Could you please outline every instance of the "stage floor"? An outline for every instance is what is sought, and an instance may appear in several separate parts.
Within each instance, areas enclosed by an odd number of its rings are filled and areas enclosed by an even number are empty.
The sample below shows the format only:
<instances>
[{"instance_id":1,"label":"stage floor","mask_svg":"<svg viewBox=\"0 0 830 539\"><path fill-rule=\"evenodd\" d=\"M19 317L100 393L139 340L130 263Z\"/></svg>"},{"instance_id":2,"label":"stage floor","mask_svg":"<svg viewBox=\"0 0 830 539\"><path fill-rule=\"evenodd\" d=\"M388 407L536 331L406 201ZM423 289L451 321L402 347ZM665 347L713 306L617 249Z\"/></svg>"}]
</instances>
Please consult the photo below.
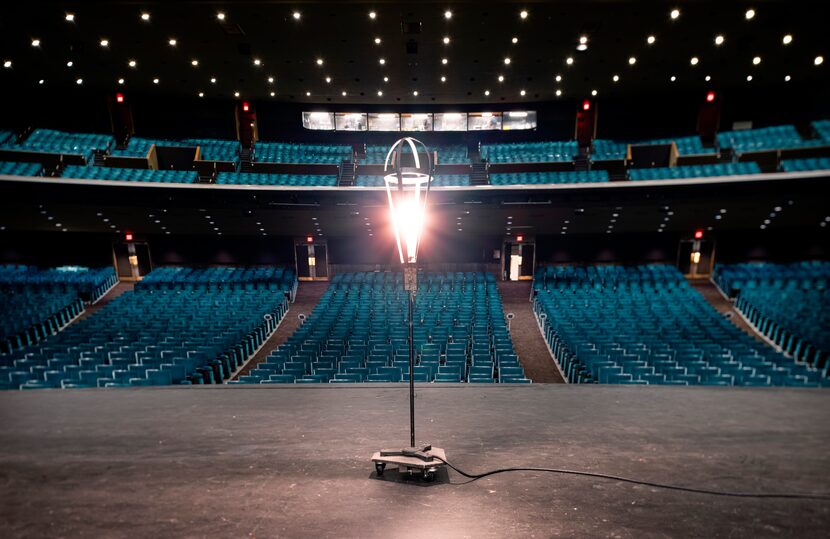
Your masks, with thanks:
<instances>
[{"instance_id":1,"label":"stage floor","mask_svg":"<svg viewBox=\"0 0 830 539\"><path fill-rule=\"evenodd\" d=\"M408 444L407 390L400 387L216 387L0 392L0 526L3 537L350 537L373 538L420 537L752 537L765 536L826 537L830 526L830 501L728 498L661 490L600 479L525 472L495 475L466 485L399 481L393 469L377 480L370 458L374 450ZM830 492L830 390L812 390L540 385L519 387L426 387L418 389L418 440L445 448L449 460L469 472L507 466L563 467L684 485L745 491ZM449 481L460 484L465 478L449 471Z\"/></svg>"}]
</instances>

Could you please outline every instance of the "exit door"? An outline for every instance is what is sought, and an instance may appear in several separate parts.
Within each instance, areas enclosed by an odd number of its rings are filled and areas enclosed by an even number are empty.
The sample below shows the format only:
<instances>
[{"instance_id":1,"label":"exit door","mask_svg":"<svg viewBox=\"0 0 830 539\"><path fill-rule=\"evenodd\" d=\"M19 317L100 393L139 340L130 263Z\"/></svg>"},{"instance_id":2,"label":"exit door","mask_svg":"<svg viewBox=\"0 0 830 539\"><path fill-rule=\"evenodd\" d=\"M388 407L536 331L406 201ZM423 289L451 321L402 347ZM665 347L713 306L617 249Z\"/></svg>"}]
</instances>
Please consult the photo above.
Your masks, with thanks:
<instances>
[{"instance_id":1,"label":"exit door","mask_svg":"<svg viewBox=\"0 0 830 539\"><path fill-rule=\"evenodd\" d=\"M533 273L535 265L535 243L521 243L505 242L502 254L503 268L503 279L512 281L529 280L533 279Z\"/></svg>"},{"instance_id":2,"label":"exit door","mask_svg":"<svg viewBox=\"0 0 830 539\"><path fill-rule=\"evenodd\" d=\"M714 263L714 241L707 239L694 239L692 240L681 240L679 245L678 254L678 268L686 277L707 277L711 275Z\"/></svg>"},{"instance_id":3,"label":"exit door","mask_svg":"<svg viewBox=\"0 0 830 539\"><path fill-rule=\"evenodd\" d=\"M149 246L146 242L118 242L113 244L113 254L116 270L119 280L132 281L137 281L152 271L152 265Z\"/></svg>"},{"instance_id":4,"label":"exit door","mask_svg":"<svg viewBox=\"0 0 830 539\"><path fill-rule=\"evenodd\" d=\"M296 264L298 279L303 280L328 280L327 245L323 242L315 243L299 242L295 242L295 250Z\"/></svg>"}]
</instances>

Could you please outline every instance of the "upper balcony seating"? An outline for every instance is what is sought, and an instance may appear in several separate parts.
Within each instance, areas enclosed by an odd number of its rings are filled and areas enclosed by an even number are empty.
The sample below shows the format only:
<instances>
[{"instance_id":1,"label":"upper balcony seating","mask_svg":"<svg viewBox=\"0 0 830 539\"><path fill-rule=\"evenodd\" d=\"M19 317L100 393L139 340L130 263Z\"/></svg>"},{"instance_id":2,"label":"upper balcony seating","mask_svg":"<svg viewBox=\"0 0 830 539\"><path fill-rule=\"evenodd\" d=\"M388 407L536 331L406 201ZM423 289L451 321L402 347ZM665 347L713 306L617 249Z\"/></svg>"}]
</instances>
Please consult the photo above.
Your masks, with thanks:
<instances>
[{"instance_id":1,"label":"upper balcony seating","mask_svg":"<svg viewBox=\"0 0 830 539\"><path fill-rule=\"evenodd\" d=\"M495 144L481 144L481 157L492 163L520 163L543 162L570 162L578 152L578 146L576 141L552 141L548 142L530 142Z\"/></svg>"},{"instance_id":2,"label":"upper balcony seating","mask_svg":"<svg viewBox=\"0 0 830 539\"><path fill-rule=\"evenodd\" d=\"M702 142L699 136L688 136L686 137L680 137L657 139L635 143L636 144L652 144L650 145L676 143L678 154L682 156L691 155L712 154L716 153L716 149L712 147L707 148L703 146Z\"/></svg>"},{"instance_id":3,"label":"upper balcony seating","mask_svg":"<svg viewBox=\"0 0 830 539\"><path fill-rule=\"evenodd\" d=\"M39 163L27 163L5 162L0 162L0 174L20 176L40 176L43 171L43 166Z\"/></svg>"},{"instance_id":4,"label":"upper balcony seating","mask_svg":"<svg viewBox=\"0 0 830 539\"><path fill-rule=\"evenodd\" d=\"M409 351L407 312L408 301L401 273L338 273L308 319L292 336L246 377L241 378L241 383L318 383L393 382L408 381ZM415 381L424 382L528 383L514 350L507 328L495 280L491 273L419 273L419 286L415 308Z\"/></svg>"},{"instance_id":5,"label":"upper balcony seating","mask_svg":"<svg viewBox=\"0 0 830 539\"><path fill-rule=\"evenodd\" d=\"M198 172L192 171L138 169L109 167L83 166L69 165L64 168L62 176L67 178L141 182L184 183L188 184L198 182Z\"/></svg>"},{"instance_id":6,"label":"upper balcony seating","mask_svg":"<svg viewBox=\"0 0 830 539\"><path fill-rule=\"evenodd\" d=\"M603 170L587 171L549 172L496 173L490 175L490 185L541 184L567 184L582 183L609 182L609 177L608 172Z\"/></svg>"},{"instance_id":7,"label":"upper balcony seating","mask_svg":"<svg viewBox=\"0 0 830 539\"><path fill-rule=\"evenodd\" d=\"M13 142L12 140L14 136L13 132L9 130L4 130L0 129L0 145Z\"/></svg>"},{"instance_id":8,"label":"upper balcony seating","mask_svg":"<svg viewBox=\"0 0 830 539\"><path fill-rule=\"evenodd\" d=\"M431 187L464 186L470 186L469 175L463 174L455 174L445 175L439 174L434 176ZM385 187L384 176L359 175L356 179L356 185L362 187Z\"/></svg>"},{"instance_id":9,"label":"upper balcony seating","mask_svg":"<svg viewBox=\"0 0 830 539\"><path fill-rule=\"evenodd\" d=\"M333 175L286 174L245 173L243 172L225 172L217 174L216 184L251 185L290 186L336 186L337 182L337 176Z\"/></svg>"},{"instance_id":10,"label":"upper balcony seating","mask_svg":"<svg viewBox=\"0 0 830 539\"><path fill-rule=\"evenodd\" d=\"M629 267L616 266L554 267L538 268L534 286L537 295L533 305L537 316L545 315L543 326L545 338L568 379L575 383L617 383L695 385L749 385L830 386L826 370L819 370L780 353L754 339L715 311L703 297L671 266L650 265Z\"/></svg>"},{"instance_id":11,"label":"upper balcony seating","mask_svg":"<svg viewBox=\"0 0 830 539\"><path fill-rule=\"evenodd\" d=\"M818 136L823 140L824 144L830 145L830 120L819 120L814 122L813 120L812 125Z\"/></svg>"},{"instance_id":12,"label":"upper balcony seating","mask_svg":"<svg viewBox=\"0 0 830 539\"><path fill-rule=\"evenodd\" d=\"M826 371L830 352L830 262L811 261L791 264L751 263L716 266L715 281L728 294L737 295L736 306L758 329L787 353L804 362Z\"/></svg>"},{"instance_id":13,"label":"upper balcony seating","mask_svg":"<svg viewBox=\"0 0 830 539\"><path fill-rule=\"evenodd\" d=\"M717 135L718 145L722 148L731 148L737 153L782 149L787 149L823 145L827 143L819 139L809 140L803 140L793 125L782 125L765 128L733 131L722 132Z\"/></svg>"},{"instance_id":14,"label":"upper balcony seating","mask_svg":"<svg viewBox=\"0 0 830 539\"><path fill-rule=\"evenodd\" d=\"M591 161L610 160L619 160L626 159L628 143L602 139L596 139L592 141Z\"/></svg>"},{"instance_id":15,"label":"upper balcony seating","mask_svg":"<svg viewBox=\"0 0 830 539\"><path fill-rule=\"evenodd\" d=\"M290 163L305 164L339 164L342 160L352 157L352 150L350 146L338 145L299 144L276 142L257 142L254 149L256 162Z\"/></svg>"},{"instance_id":16,"label":"upper balcony seating","mask_svg":"<svg viewBox=\"0 0 830 539\"><path fill-rule=\"evenodd\" d=\"M76 133L68 133L47 129L36 129L24 140L18 144L7 142L2 144L2 148L7 149L49 153L72 154L82 155L87 161L91 159L94 150L106 150L114 142L111 135Z\"/></svg>"},{"instance_id":17,"label":"upper balcony seating","mask_svg":"<svg viewBox=\"0 0 830 539\"><path fill-rule=\"evenodd\" d=\"M439 145L437 146L428 146L429 153L437 152L438 156L438 164L469 164L470 160L467 153L467 148L462 145ZM377 145L367 145L366 150L366 159L360 161L364 164L384 164L385 160L391 146ZM404 146L405 153L411 153L409 146ZM419 154L419 158L423 159L423 154ZM423 150L419 146L418 150Z\"/></svg>"},{"instance_id":18,"label":"upper balcony seating","mask_svg":"<svg viewBox=\"0 0 830 539\"><path fill-rule=\"evenodd\" d=\"M220 383L253 354L275 328L287 310L288 301L280 285L285 273L272 268L222 269L193 270L184 268L150 278L153 272L133 290L123 293L94 314L69 326L57 335L48 337L42 342L0 357L0 380L7 380L6 385L14 388L144 386L177 383Z\"/></svg>"},{"instance_id":19,"label":"upper balcony seating","mask_svg":"<svg viewBox=\"0 0 830 539\"><path fill-rule=\"evenodd\" d=\"M781 163L781 170L785 172L797 172L819 170L830 170L830 158L812 158L788 160L783 160Z\"/></svg>"},{"instance_id":20,"label":"upper balcony seating","mask_svg":"<svg viewBox=\"0 0 830 539\"><path fill-rule=\"evenodd\" d=\"M762 172L756 162L739 162L737 163L725 163L668 167L630 169L628 173L631 180L659 180L712 177L753 174L758 174Z\"/></svg>"}]
</instances>

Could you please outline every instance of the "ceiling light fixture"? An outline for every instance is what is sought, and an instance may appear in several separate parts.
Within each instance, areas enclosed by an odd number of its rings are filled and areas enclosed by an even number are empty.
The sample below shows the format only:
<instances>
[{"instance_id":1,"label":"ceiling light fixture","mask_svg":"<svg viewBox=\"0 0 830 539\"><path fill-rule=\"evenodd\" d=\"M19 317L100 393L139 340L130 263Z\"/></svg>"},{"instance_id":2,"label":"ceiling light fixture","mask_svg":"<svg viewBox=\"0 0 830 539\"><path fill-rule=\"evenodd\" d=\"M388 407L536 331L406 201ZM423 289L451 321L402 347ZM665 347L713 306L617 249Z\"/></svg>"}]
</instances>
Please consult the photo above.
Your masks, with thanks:
<instances>
[{"instance_id":1,"label":"ceiling light fixture","mask_svg":"<svg viewBox=\"0 0 830 539\"><path fill-rule=\"evenodd\" d=\"M223 21L225 20L225 13L220 11L221 12L217 12L216 16L218 20Z\"/></svg>"},{"instance_id":2,"label":"ceiling light fixture","mask_svg":"<svg viewBox=\"0 0 830 539\"><path fill-rule=\"evenodd\" d=\"M690 63L692 66L696 66L699 62L699 58L697 57L693 57L690 59Z\"/></svg>"},{"instance_id":3,"label":"ceiling light fixture","mask_svg":"<svg viewBox=\"0 0 830 539\"><path fill-rule=\"evenodd\" d=\"M448 20L452 18L453 14L452 11L448 10L447 9L444 13L444 17Z\"/></svg>"},{"instance_id":4,"label":"ceiling light fixture","mask_svg":"<svg viewBox=\"0 0 830 539\"><path fill-rule=\"evenodd\" d=\"M416 90L412 92L413 96L417 97L419 95L417 90Z\"/></svg>"},{"instance_id":5,"label":"ceiling light fixture","mask_svg":"<svg viewBox=\"0 0 830 539\"><path fill-rule=\"evenodd\" d=\"M503 75L499 75L498 77L498 81L501 82L505 81L504 80L504 76Z\"/></svg>"},{"instance_id":6,"label":"ceiling light fixture","mask_svg":"<svg viewBox=\"0 0 830 539\"><path fill-rule=\"evenodd\" d=\"M673 20L679 18L680 14L680 10L678 9L672 9L670 13L670 18Z\"/></svg>"},{"instance_id":7,"label":"ceiling light fixture","mask_svg":"<svg viewBox=\"0 0 830 539\"><path fill-rule=\"evenodd\" d=\"M257 66L261 66L262 64L262 63L261 59L257 58L253 60L254 65Z\"/></svg>"},{"instance_id":8,"label":"ceiling light fixture","mask_svg":"<svg viewBox=\"0 0 830 539\"><path fill-rule=\"evenodd\" d=\"M512 60L508 57L505 57L504 60L504 64L506 65L510 65L511 61Z\"/></svg>"},{"instance_id":9,"label":"ceiling light fixture","mask_svg":"<svg viewBox=\"0 0 830 539\"><path fill-rule=\"evenodd\" d=\"M150 13L148 12L142 12L140 16L141 20L145 21L149 21L150 19Z\"/></svg>"},{"instance_id":10,"label":"ceiling light fixture","mask_svg":"<svg viewBox=\"0 0 830 539\"><path fill-rule=\"evenodd\" d=\"M519 15L522 20L527 19L528 15L528 11L526 10L522 10Z\"/></svg>"},{"instance_id":11,"label":"ceiling light fixture","mask_svg":"<svg viewBox=\"0 0 830 539\"><path fill-rule=\"evenodd\" d=\"M267 79L267 80L269 84L273 84L274 82L274 77L270 76Z\"/></svg>"},{"instance_id":12,"label":"ceiling light fixture","mask_svg":"<svg viewBox=\"0 0 830 539\"><path fill-rule=\"evenodd\" d=\"M212 84L216 84L217 80L215 77L212 77L210 80L210 81Z\"/></svg>"},{"instance_id":13,"label":"ceiling light fixture","mask_svg":"<svg viewBox=\"0 0 830 539\"><path fill-rule=\"evenodd\" d=\"M446 82L446 76L442 76L441 79L442 84L444 82Z\"/></svg>"},{"instance_id":14,"label":"ceiling light fixture","mask_svg":"<svg viewBox=\"0 0 830 539\"><path fill-rule=\"evenodd\" d=\"M631 56L628 60L629 65L635 65L637 60L636 57Z\"/></svg>"},{"instance_id":15,"label":"ceiling light fixture","mask_svg":"<svg viewBox=\"0 0 830 539\"><path fill-rule=\"evenodd\" d=\"M758 65L760 64L762 60L760 56L755 56L752 61L753 65Z\"/></svg>"},{"instance_id":16,"label":"ceiling light fixture","mask_svg":"<svg viewBox=\"0 0 830 539\"><path fill-rule=\"evenodd\" d=\"M595 89L593 90L592 90L591 94L592 96L596 96L598 93L599 92Z\"/></svg>"},{"instance_id":17,"label":"ceiling light fixture","mask_svg":"<svg viewBox=\"0 0 830 539\"><path fill-rule=\"evenodd\" d=\"M613 75L612 80L614 82L618 82L620 78L617 74Z\"/></svg>"},{"instance_id":18,"label":"ceiling light fixture","mask_svg":"<svg viewBox=\"0 0 830 539\"><path fill-rule=\"evenodd\" d=\"M129 60L128 65L129 67L134 68L137 66L137 62L134 60Z\"/></svg>"},{"instance_id":19,"label":"ceiling light fixture","mask_svg":"<svg viewBox=\"0 0 830 539\"><path fill-rule=\"evenodd\" d=\"M38 39L33 39L31 42L31 46L34 47L39 47L40 45L40 40Z\"/></svg>"},{"instance_id":20,"label":"ceiling light fixture","mask_svg":"<svg viewBox=\"0 0 830 539\"><path fill-rule=\"evenodd\" d=\"M369 18L373 20L376 19L377 15L376 12L372 11L370 11L369 14Z\"/></svg>"},{"instance_id":21,"label":"ceiling light fixture","mask_svg":"<svg viewBox=\"0 0 830 539\"><path fill-rule=\"evenodd\" d=\"M450 42L451 41L449 36L444 36L443 39L443 43L446 45L448 45Z\"/></svg>"},{"instance_id":22,"label":"ceiling light fixture","mask_svg":"<svg viewBox=\"0 0 830 539\"><path fill-rule=\"evenodd\" d=\"M651 45L655 43L656 41L656 37L653 35L649 35L647 38L647 44Z\"/></svg>"},{"instance_id":23,"label":"ceiling light fixture","mask_svg":"<svg viewBox=\"0 0 830 539\"><path fill-rule=\"evenodd\" d=\"M379 60L379 64L381 65L385 65L386 61L384 58L380 58Z\"/></svg>"},{"instance_id":24,"label":"ceiling light fixture","mask_svg":"<svg viewBox=\"0 0 830 539\"><path fill-rule=\"evenodd\" d=\"M376 37L374 40L375 44L380 45L382 41L380 37Z\"/></svg>"},{"instance_id":25,"label":"ceiling light fixture","mask_svg":"<svg viewBox=\"0 0 830 539\"><path fill-rule=\"evenodd\" d=\"M301 16L301 14L299 11L295 11L292 15L295 20L300 20Z\"/></svg>"},{"instance_id":26,"label":"ceiling light fixture","mask_svg":"<svg viewBox=\"0 0 830 539\"><path fill-rule=\"evenodd\" d=\"M383 92L382 90L378 90L377 93L378 97L382 97L383 96Z\"/></svg>"},{"instance_id":27,"label":"ceiling light fixture","mask_svg":"<svg viewBox=\"0 0 830 539\"><path fill-rule=\"evenodd\" d=\"M119 85L123 85L125 83L125 79L123 78L119 78L117 82L118 82Z\"/></svg>"},{"instance_id":28,"label":"ceiling light fixture","mask_svg":"<svg viewBox=\"0 0 830 539\"><path fill-rule=\"evenodd\" d=\"M191 61L191 65L195 67L199 65L199 61L196 59L194 59Z\"/></svg>"},{"instance_id":29,"label":"ceiling light fixture","mask_svg":"<svg viewBox=\"0 0 830 539\"><path fill-rule=\"evenodd\" d=\"M513 44L517 44L518 42L518 37L516 37L514 36L511 40L511 41Z\"/></svg>"},{"instance_id":30,"label":"ceiling light fixture","mask_svg":"<svg viewBox=\"0 0 830 539\"><path fill-rule=\"evenodd\" d=\"M785 45L789 45L792 41L793 39L792 35L788 34L786 35L784 35L782 39L782 43Z\"/></svg>"},{"instance_id":31,"label":"ceiling light fixture","mask_svg":"<svg viewBox=\"0 0 830 539\"><path fill-rule=\"evenodd\" d=\"M490 91L489 90L485 90L484 93L485 96L489 96L490 95Z\"/></svg>"},{"instance_id":32,"label":"ceiling light fixture","mask_svg":"<svg viewBox=\"0 0 830 539\"><path fill-rule=\"evenodd\" d=\"M750 20L754 18L756 14L755 10L753 9L748 9L745 14L745 16L746 20Z\"/></svg>"},{"instance_id":33,"label":"ceiling light fixture","mask_svg":"<svg viewBox=\"0 0 830 539\"><path fill-rule=\"evenodd\" d=\"M789 82L791 80L791 76L790 75L786 75L784 78L785 82Z\"/></svg>"},{"instance_id":34,"label":"ceiling light fixture","mask_svg":"<svg viewBox=\"0 0 830 539\"><path fill-rule=\"evenodd\" d=\"M572 65L574 61L572 57L567 57L566 60L566 64L568 65Z\"/></svg>"},{"instance_id":35,"label":"ceiling light fixture","mask_svg":"<svg viewBox=\"0 0 830 539\"><path fill-rule=\"evenodd\" d=\"M562 91L561 89L557 89L555 92L555 94L558 98L559 97L562 95Z\"/></svg>"},{"instance_id":36,"label":"ceiling light fixture","mask_svg":"<svg viewBox=\"0 0 830 539\"><path fill-rule=\"evenodd\" d=\"M172 39L169 39L168 44L171 46L175 46L177 45L177 41L178 40L170 38Z\"/></svg>"},{"instance_id":37,"label":"ceiling light fixture","mask_svg":"<svg viewBox=\"0 0 830 539\"><path fill-rule=\"evenodd\" d=\"M322 58L317 58L316 62L318 66L322 66L324 62Z\"/></svg>"},{"instance_id":38,"label":"ceiling light fixture","mask_svg":"<svg viewBox=\"0 0 830 539\"><path fill-rule=\"evenodd\" d=\"M155 78L152 80L153 84L159 84L159 78Z\"/></svg>"},{"instance_id":39,"label":"ceiling light fixture","mask_svg":"<svg viewBox=\"0 0 830 539\"><path fill-rule=\"evenodd\" d=\"M326 84L327 83L331 83L332 80L331 77L327 76L325 79Z\"/></svg>"},{"instance_id":40,"label":"ceiling light fixture","mask_svg":"<svg viewBox=\"0 0 830 539\"><path fill-rule=\"evenodd\" d=\"M822 64L824 60L823 56L819 56L821 55L817 56L816 56L814 60L814 65L818 66Z\"/></svg>"},{"instance_id":41,"label":"ceiling light fixture","mask_svg":"<svg viewBox=\"0 0 830 539\"><path fill-rule=\"evenodd\" d=\"M748 75L746 78L747 83L748 82L751 82L753 79L752 75Z\"/></svg>"},{"instance_id":42,"label":"ceiling light fixture","mask_svg":"<svg viewBox=\"0 0 830 539\"><path fill-rule=\"evenodd\" d=\"M526 91L523 89L521 90L520 91L520 96L524 96L526 95Z\"/></svg>"},{"instance_id":43,"label":"ceiling light fixture","mask_svg":"<svg viewBox=\"0 0 830 539\"><path fill-rule=\"evenodd\" d=\"M240 97L240 92L236 91L234 93L234 97Z\"/></svg>"},{"instance_id":44,"label":"ceiling light fixture","mask_svg":"<svg viewBox=\"0 0 830 539\"><path fill-rule=\"evenodd\" d=\"M83 79L82 78L78 78L76 81L77 86L78 85L81 85L83 83Z\"/></svg>"},{"instance_id":45,"label":"ceiling light fixture","mask_svg":"<svg viewBox=\"0 0 830 539\"><path fill-rule=\"evenodd\" d=\"M383 81L385 82L389 82L389 78L388 76L384 76Z\"/></svg>"},{"instance_id":46,"label":"ceiling light fixture","mask_svg":"<svg viewBox=\"0 0 830 539\"><path fill-rule=\"evenodd\" d=\"M100 46L105 48L108 47L109 43L110 42L106 39L102 39L101 41L100 39Z\"/></svg>"},{"instance_id":47,"label":"ceiling light fixture","mask_svg":"<svg viewBox=\"0 0 830 539\"><path fill-rule=\"evenodd\" d=\"M447 65L448 63L448 59L446 58L442 58L441 62L443 65Z\"/></svg>"},{"instance_id":48,"label":"ceiling light fixture","mask_svg":"<svg viewBox=\"0 0 830 539\"><path fill-rule=\"evenodd\" d=\"M65 16L65 21L70 22L74 22L75 15L72 13L66 13Z\"/></svg>"},{"instance_id":49,"label":"ceiling light fixture","mask_svg":"<svg viewBox=\"0 0 830 539\"><path fill-rule=\"evenodd\" d=\"M561 75L556 75L555 79L557 83L562 81L562 79Z\"/></svg>"},{"instance_id":50,"label":"ceiling light fixture","mask_svg":"<svg viewBox=\"0 0 830 539\"><path fill-rule=\"evenodd\" d=\"M718 46L722 45L724 43L725 39L726 38L722 35L717 35L714 40L715 45Z\"/></svg>"}]
</instances>

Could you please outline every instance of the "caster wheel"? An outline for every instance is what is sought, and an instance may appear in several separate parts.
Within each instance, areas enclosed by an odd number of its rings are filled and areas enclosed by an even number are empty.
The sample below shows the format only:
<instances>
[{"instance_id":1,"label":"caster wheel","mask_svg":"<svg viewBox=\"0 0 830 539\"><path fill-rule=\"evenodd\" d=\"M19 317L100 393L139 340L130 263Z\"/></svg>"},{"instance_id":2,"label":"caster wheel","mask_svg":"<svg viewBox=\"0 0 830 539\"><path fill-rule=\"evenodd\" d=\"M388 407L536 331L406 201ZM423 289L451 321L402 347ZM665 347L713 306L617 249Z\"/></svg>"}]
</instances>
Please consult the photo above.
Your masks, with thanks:
<instances>
[{"instance_id":1,"label":"caster wheel","mask_svg":"<svg viewBox=\"0 0 830 539\"><path fill-rule=\"evenodd\" d=\"M387 464L378 462L379 463L375 463L376 471L376 472L378 476L382 476L383 475L385 470L386 465Z\"/></svg>"},{"instance_id":2,"label":"caster wheel","mask_svg":"<svg viewBox=\"0 0 830 539\"><path fill-rule=\"evenodd\" d=\"M423 480L426 482L433 482L435 479L435 473L434 471L424 470L423 473Z\"/></svg>"}]
</instances>

